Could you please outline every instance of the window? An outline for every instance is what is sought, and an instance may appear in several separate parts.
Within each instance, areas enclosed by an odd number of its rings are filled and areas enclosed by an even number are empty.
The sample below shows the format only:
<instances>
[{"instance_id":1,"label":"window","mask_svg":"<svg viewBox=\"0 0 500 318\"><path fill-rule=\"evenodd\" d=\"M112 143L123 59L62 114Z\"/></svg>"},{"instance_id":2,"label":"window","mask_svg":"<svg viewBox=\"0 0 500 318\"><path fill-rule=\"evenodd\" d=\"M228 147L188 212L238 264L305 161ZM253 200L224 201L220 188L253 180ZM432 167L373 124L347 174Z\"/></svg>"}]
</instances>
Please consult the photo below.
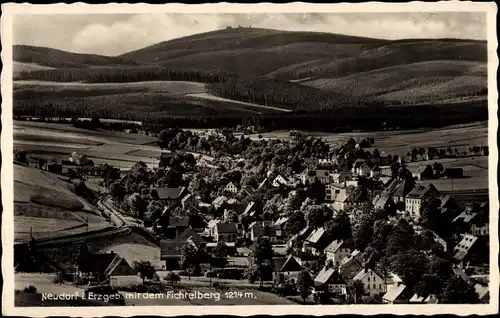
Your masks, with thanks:
<instances>
[{"instance_id":1,"label":"window","mask_svg":"<svg viewBox=\"0 0 500 318\"><path fill-rule=\"evenodd\" d=\"M379 288L381 289L382 288L382 284L379 284Z\"/></svg>"},{"instance_id":2,"label":"window","mask_svg":"<svg viewBox=\"0 0 500 318\"><path fill-rule=\"evenodd\" d=\"M367 281L370 282L370 277L368 277Z\"/></svg>"},{"instance_id":3,"label":"window","mask_svg":"<svg viewBox=\"0 0 500 318\"><path fill-rule=\"evenodd\" d=\"M376 289L376 284L374 282L373 287L373 289Z\"/></svg>"}]
</instances>

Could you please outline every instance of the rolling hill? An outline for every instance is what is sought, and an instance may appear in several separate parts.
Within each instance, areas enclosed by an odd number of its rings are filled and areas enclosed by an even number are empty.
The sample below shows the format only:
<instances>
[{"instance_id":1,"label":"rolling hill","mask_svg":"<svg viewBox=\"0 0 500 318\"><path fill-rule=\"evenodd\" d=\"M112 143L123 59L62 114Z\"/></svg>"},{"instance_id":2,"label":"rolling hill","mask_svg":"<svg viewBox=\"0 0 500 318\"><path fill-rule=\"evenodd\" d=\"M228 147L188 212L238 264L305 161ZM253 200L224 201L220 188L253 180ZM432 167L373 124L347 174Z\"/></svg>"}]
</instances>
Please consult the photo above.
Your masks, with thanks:
<instances>
[{"instance_id":1,"label":"rolling hill","mask_svg":"<svg viewBox=\"0 0 500 318\"><path fill-rule=\"evenodd\" d=\"M154 87L158 87L158 82L183 81L196 82L205 86L206 94L219 97L219 110L214 112L212 106L206 107L207 99L202 101L187 93L174 99L155 89L137 89L132 92L94 90L79 107L99 109L114 99L128 106L128 110L151 110L153 105L156 112L161 112L164 104L166 114L193 116L241 115L241 107L234 104L227 108L220 106L230 100L296 111L314 111L354 105L380 104L402 106L429 104L483 102L487 101L487 41L452 39L431 39L385 40L326 33L284 31L254 28L230 28L185 37L163 42L115 57L71 53L47 48L15 46L14 61L24 63L25 71L14 75L17 80L40 80L58 82L115 83L155 81ZM31 94L42 97L64 109L71 99L67 94L81 95L72 89L63 94L59 88L38 90L32 87L19 87L17 97L27 98ZM255 114L256 110L247 105L242 113ZM31 70L26 68L26 63L33 65ZM26 102L22 107L26 112Z\"/></svg>"},{"instance_id":2,"label":"rolling hill","mask_svg":"<svg viewBox=\"0 0 500 318\"><path fill-rule=\"evenodd\" d=\"M14 61L41 67L58 68L83 68L109 66L128 66L137 65L137 62L118 57L111 57L93 54L85 54L68 52L52 48L22 45L13 45L13 53ZM27 65L16 65L21 68Z\"/></svg>"}]
</instances>

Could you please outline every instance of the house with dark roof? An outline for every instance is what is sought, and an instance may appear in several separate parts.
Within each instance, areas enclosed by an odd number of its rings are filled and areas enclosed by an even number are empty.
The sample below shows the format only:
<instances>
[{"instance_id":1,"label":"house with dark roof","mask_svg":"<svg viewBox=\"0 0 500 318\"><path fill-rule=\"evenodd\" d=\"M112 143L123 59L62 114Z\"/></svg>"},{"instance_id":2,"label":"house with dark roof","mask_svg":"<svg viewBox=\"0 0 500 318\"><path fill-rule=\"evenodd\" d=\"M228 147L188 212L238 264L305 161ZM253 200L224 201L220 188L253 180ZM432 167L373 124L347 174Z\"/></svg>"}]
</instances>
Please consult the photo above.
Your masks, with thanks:
<instances>
[{"instance_id":1,"label":"house with dark roof","mask_svg":"<svg viewBox=\"0 0 500 318\"><path fill-rule=\"evenodd\" d=\"M230 222L226 223L220 222L215 225L214 230L214 241L219 242L219 241L230 242L235 242L238 236L238 231L237 224L233 222Z\"/></svg>"},{"instance_id":2,"label":"house with dark roof","mask_svg":"<svg viewBox=\"0 0 500 318\"><path fill-rule=\"evenodd\" d=\"M184 231L188 228L190 224L190 220L189 217L178 217L172 216L174 217L169 217L169 222L167 228L162 229L165 236L172 239Z\"/></svg>"},{"instance_id":3,"label":"house with dark roof","mask_svg":"<svg viewBox=\"0 0 500 318\"><path fill-rule=\"evenodd\" d=\"M356 159L352 166L352 173L354 174L358 174L358 171L361 166L366 163L366 160L364 159Z\"/></svg>"},{"instance_id":4,"label":"house with dark roof","mask_svg":"<svg viewBox=\"0 0 500 318\"><path fill-rule=\"evenodd\" d=\"M156 190L158 194L158 198L160 202L167 206L177 206L181 204L181 200L190 192L184 187L177 187L173 188L166 187L162 188L157 188Z\"/></svg>"},{"instance_id":5,"label":"house with dark roof","mask_svg":"<svg viewBox=\"0 0 500 318\"><path fill-rule=\"evenodd\" d=\"M197 246L203 246L207 243L193 228L189 227L188 227L181 233L175 237L175 240L180 241L185 241L190 240L194 242Z\"/></svg>"},{"instance_id":6,"label":"house with dark roof","mask_svg":"<svg viewBox=\"0 0 500 318\"><path fill-rule=\"evenodd\" d=\"M162 267L166 270L176 270L180 269L179 263L182 257L182 250L185 244L191 244L195 246L191 241L181 240L162 240L160 243L160 247L161 251L160 258L163 263Z\"/></svg>"},{"instance_id":7,"label":"house with dark roof","mask_svg":"<svg viewBox=\"0 0 500 318\"><path fill-rule=\"evenodd\" d=\"M347 282L351 281L363 268L363 263L362 256L359 250L354 250L349 257L345 257L341 262L339 267L339 271L341 275L344 279Z\"/></svg>"},{"instance_id":8,"label":"house with dark roof","mask_svg":"<svg viewBox=\"0 0 500 318\"><path fill-rule=\"evenodd\" d=\"M412 217L416 217L420 216L420 210L423 202L430 199L435 198L440 198L441 194L435 187L433 184L429 184L425 185L421 184L417 184L412 191L407 194L405 204L405 209Z\"/></svg>"},{"instance_id":9,"label":"house with dark roof","mask_svg":"<svg viewBox=\"0 0 500 318\"><path fill-rule=\"evenodd\" d=\"M423 166L419 166L412 174L412 177L417 180L425 180L432 179L434 178L434 174L433 169L431 165L421 165Z\"/></svg>"},{"instance_id":10,"label":"house with dark roof","mask_svg":"<svg viewBox=\"0 0 500 318\"><path fill-rule=\"evenodd\" d=\"M295 284L298 276L300 272L304 269L299 263L294 256L291 255L287 257L282 257L274 258L274 264L273 281L279 283L283 283L288 282L292 284Z\"/></svg>"},{"instance_id":11,"label":"house with dark roof","mask_svg":"<svg viewBox=\"0 0 500 318\"><path fill-rule=\"evenodd\" d=\"M324 266L318 274L314 279L314 293L320 293L328 290L332 294L338 297L345 297L347 294L347 285L345 281L340 274L336 269Z\"/></svg>"},{"instance_id":12,"label":"house with dark roof","mask_svg":"<svg viewBox=\"0 0 500 318\"><path fill-rule=\"evenodd\" d=\"M390 196L396 204L397 204L401 202L405 202L406 195L413 189L413 185L408 182L407 180L403 180L398 178L396 178L382 191L381 195L384 196Z\"/></svg>"},{"instance_id":13,"label":"house with dark roof","mask_svg":"<svg viewBox=\"0 0 500 318\"><path fill-rule=\"evenodd\" d=\"M321 227L312 231L309 236L305 240L303 246L303 251L310 251L314 255L319 255L331 242L331 238L326 232L325 228Z\"/></svg>"},{"instance_id":14,"label":"house with dark roof","mask_svg":"<svg viewBox=\"0 0 500 318\"><path fill-rule=\"evenodd\" d=\"M449 195L441 195L440 199L441 203L441 213L443 217L443 219L449 222L450 223L461 213L462 209L458 204L453 196Z\"/></svg>"},{"instance_id":15,"label":"house with dark roof","mask_svg":"<svg viewBox=\"0 0 500 318\"><path fill-rule=\"evenodd\" d=\"M379 195L381 196L377 196L373 199L372 203L375 209L382 209L388 211L394 211L397 209L395 204L393 200L390 196L384 195Z\"/></svg>"},{"instance_id":16,"label":"house with dark roof","mask_svg":"<svg viewBox=\"0 0 500 318\"><path fill-rule=\"evenodd\" d=\"M137 273L126 260L112 251L111 253L99 253L91 254L83 258L78 261L76 274L78 278L89 280L90 282L101 283L109 280L110 286L121 286L140 283L143 281L138 277Z\"/></svg>"},{"instance_id":17,"label":"house with dark roof","mask_svg":"<svg viewBox=\"0 0 500 318\"><path fill-rule=\"evenodd\" d=\"M342 240L333 240L324 250L324 251L326 255L326 260L327 262L331 260L332 261L334 265L338 266L345 257L349 257L351 255L352 249L352 245Z\"/></svg>"}]
</instances>

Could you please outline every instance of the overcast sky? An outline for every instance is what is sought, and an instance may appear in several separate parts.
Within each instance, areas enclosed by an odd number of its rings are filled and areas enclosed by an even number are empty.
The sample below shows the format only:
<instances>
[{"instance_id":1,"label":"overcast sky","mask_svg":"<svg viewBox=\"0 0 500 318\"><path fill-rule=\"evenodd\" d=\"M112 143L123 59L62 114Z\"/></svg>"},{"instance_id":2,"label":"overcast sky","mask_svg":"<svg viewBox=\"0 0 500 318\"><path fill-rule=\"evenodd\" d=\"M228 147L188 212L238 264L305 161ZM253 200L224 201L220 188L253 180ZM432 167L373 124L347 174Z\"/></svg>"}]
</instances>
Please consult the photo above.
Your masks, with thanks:
<instances>
[{"instance_id":1,"label":"overcast sky","mask_svg":"<svg viewBox=\"0 0 500 318\"><path fill-rule=\"evenodd\" d=\"M73 52L109 55L118 55L163 41L190 35L224 28L229 25L239 25L283 30L327 32L388 39L419 38L449 38L486 39L486 13L458 12L447 12L445 13L348 13L326 14L321 13L265 14L260 13L240 14L143 14L139 15L123 14L98 14L76 15L72 14L42 15L18 15L14 16L13 37L14 44L21 44L50 47Z\"/></svg>"}]
</instances>

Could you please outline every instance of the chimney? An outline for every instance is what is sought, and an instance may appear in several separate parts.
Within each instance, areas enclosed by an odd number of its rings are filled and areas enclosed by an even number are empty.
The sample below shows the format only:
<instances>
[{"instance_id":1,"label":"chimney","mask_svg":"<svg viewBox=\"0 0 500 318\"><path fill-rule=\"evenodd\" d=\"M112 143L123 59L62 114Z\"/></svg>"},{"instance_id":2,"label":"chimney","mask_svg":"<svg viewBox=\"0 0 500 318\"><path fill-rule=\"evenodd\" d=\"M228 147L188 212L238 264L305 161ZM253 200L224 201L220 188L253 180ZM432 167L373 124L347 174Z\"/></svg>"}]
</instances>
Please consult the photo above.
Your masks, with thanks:
<instances>
[{"instance_id":1,"label":"chimney","mask_svg":"<svg viewBox=\"0 0 500 318\"><path fill-rule=\"evenodd\" d=\"M116 253L114 251L110 251L110 254L114 255Z\"/></svg>"}]
</instances>

